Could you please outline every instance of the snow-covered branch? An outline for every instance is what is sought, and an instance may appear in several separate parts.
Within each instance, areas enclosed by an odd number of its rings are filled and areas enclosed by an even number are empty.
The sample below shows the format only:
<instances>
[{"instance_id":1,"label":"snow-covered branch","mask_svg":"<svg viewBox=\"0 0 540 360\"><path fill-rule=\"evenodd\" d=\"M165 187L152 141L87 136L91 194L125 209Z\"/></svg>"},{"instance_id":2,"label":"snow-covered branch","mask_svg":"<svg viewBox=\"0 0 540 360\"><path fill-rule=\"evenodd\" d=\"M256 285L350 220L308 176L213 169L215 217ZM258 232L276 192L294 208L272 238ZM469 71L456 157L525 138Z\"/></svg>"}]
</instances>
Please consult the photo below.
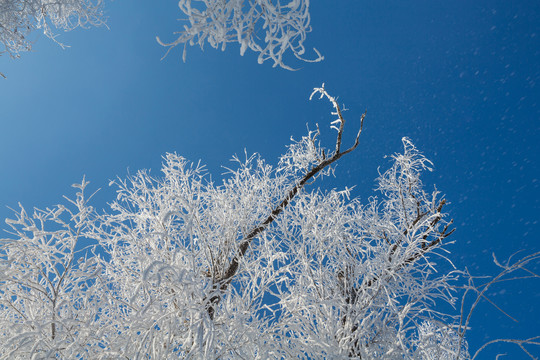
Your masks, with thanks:
<instances>
[{"instance_id":1,"label":"snow-covered branch","mask_svg":"<svg viewBox=\"0 0 540 360\"><path fill-rule=\"evenodd\" d=\"M4 48L0 50L0 54L6 53L13 57L19 57L21 52L30 51L32 47L32 41L28 37L34 30L39 29L48 37L52 39L62 46L65 46L56 40L57 35L55 29L68 31L78 27L82 27L100 25L104 23L102 8L102 0L1 0L0 5L0 42Z\"/></svg>"},{"instance_id":2,"label":"snow-covered branch","mask_svg":"<svg viewBox=\"0 0 540 360\"><path fill-rule=\"evenodd\" d=\"M180 0L178 4L180 10L187 17L183 30L178 32L178 38L170 42L163 41L158 37L158 42L168 48L167 53L176 46L183 45L183 60L186 61L186 47L196 45L203 49L206 42L214 48L224 50L229 43L238 43L240 47L240 54L244 55L248 48L258 54L258 62L262 63L267 60L273 61L273 66L279 66L289 70L293 70L290 66L286 65L283 58L285 54L289 52L302 61L315 62L323 60L323 56L314 48L316 56L313 60L304 57L305 50L304 42L310 29L309 0L293 0L284 2L280 0Z\"/></svg>"},{"instance_id":3,"label":"snow-covered branch","mask_svg":"<svg viewBox=\"0 0 540 360\"><path fill-rule=\"evenodd\" d=\"M389 167L377 177L377 195L363 202L353 197L349 188L325 190L312 185L321 177L333 173L332 167L340 158L358 148L364 115L360 115L359 129L351 146L344 145L345 118L336 100L322 86L314 91L330 101L334 108L329 125L338 132L329 150L321 147L318 128L291 144L274 167L257 155L235 158L222 182L214 183L204 167L174 154L165 155L161 176L156 177L145 171L110 182L118 188L110 210L99 214L88 204L87 181L74 185L77 193L66 204L28 213L21 207L8 222L11 237L0 241L0 358L18 359L37 358L145 358L160 359L175 358L266 359L303 358L419 360L470 360L465 330L469 328L472 311L493 284L508 280L539 277L527 266L539 260L538 253L500 264L501 274L478 287L473 278L463 287L463 271L443 271L434 259L447 260L452 224L445 212L447 202L437 189L426 192L421 173L431 170L432 163L405 137L402 152L391 155ZM441 311L440 303L454 306L471 292L478 296L468 312L462 303L462 315ZM499 340L517 345L526 352L538 343L537 337L524 340Z\"/></svg>"}]
</instances>

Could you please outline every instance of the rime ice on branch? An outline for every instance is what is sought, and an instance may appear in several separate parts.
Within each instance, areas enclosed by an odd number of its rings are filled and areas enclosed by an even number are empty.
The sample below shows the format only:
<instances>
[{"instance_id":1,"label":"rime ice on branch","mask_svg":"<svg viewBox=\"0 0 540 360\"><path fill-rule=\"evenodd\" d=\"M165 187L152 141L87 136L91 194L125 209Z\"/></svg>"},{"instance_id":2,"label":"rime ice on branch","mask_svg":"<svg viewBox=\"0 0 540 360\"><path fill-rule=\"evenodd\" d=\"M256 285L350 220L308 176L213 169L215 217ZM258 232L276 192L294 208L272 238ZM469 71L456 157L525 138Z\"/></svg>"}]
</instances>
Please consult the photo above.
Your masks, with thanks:
<instances>
[{"instance_id":1,"label":"rime ice on branch","mask_svg":"<svg viewBox=\"0 0 540 360\"><path fill-rule=\"evenodd\" d=\"M6 53L13 57L19 57L21 52L30 51L32 47L32 41L28 39L29 34L36 29L42 30L46 36L52 39L62 46L65 46L56 40L55 29L60 29L68 31L78 27L84 27L90 25L100 25L104 23L102 8L102 0L1 0L0 5L0 43L4 46L0 51L0 55Z\"/></svg>"},{"instance_id":2,"label":"rime ice on branch","mask_svg":"<svg viewBox=\"0 0 540 360\"><path fill-rule=\"evenodd\" d=\"M183 45L183 60L186 61L186 45L198 45L203 49L206 42L214 48L225 50L227 44L237 42L240 46L240 54L243 55L248 48L257 53L259 63L269 60L274 62L273 66L279 66L289 70L294 70L283 62L283 55L289 52L302 61L315 62L323 60L323 56L314 48L317 57L313 59L303 58L305 51L304 42L310 29L309 0L294 0L285 2L281 0L257 0L253 1L235 0L180 0L178 4L180 9L187 18L183 30L178 32L178 38L171 42L164 42L158 36L157 40L160 44L169 48L167 53L173 48L179 45Z\"/></svg>"},{"instance_id":3,"label":"rime ice on branch","mask_svg":"<svg viewBox=\"0 0 540 360\"><path fill-rule=\"evenodd\" d=\"M459 271L441 272L434 260L445 259L452 223L443 211L446 203L437 190L426 191L420 175L432 165L407 138L403 139L404 152L393 154L391 167L377 178L379 195L364 203L352 198L349 190L323 190L312 185L318 178L331 174L334 163L357 148L365 114L360 117L355 140L349 147L344 145L345 120L338 102L321 87L314 91L330 101L334 108L331 127L338 132L330 150L321 147L318 128L292 144L274 167L255 154L241 161L238 157L221 184L215 184L202 165L194 164L175 154L165 155L161 178L142 170L130 177L113 181L119 189L109 212L98 214L89 206L85 193L87 182L78 185L75 198L62 205L28 214L22 207L9 222L12 238L0 240L0 359L50 358L253 359L305 358L418 360L471 359L464 336L469 326L470 313L461 318L440 311L439 303L455 304ZM529 271L524 266L539 260L539 253L502 266L503 273L485 286L466 285L464 292L476 292L479 301L491 285L518 270ZM523 348L538 342L534 339L513 342Z\"/></svg>"}]
</instances>

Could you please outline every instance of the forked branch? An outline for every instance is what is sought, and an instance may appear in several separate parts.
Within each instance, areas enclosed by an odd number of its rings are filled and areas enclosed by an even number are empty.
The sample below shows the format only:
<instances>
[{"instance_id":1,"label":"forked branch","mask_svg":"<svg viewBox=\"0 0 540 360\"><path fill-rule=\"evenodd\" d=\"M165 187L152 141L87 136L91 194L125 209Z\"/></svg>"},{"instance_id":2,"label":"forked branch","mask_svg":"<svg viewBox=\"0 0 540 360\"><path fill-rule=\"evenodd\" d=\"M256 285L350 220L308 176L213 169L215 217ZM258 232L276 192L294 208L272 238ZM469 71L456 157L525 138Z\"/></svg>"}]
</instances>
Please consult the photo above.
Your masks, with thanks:
<instances>
[{"instance_id":1,"label":"forked branch","mask_svg":"<svg viewBox=\"0 0 540 360\"><path fill-rule=\"evenodd\" d=\"M342 115L342 111L336 100L325 91L324 85L320 88L315 88L310 98L311 99L316 92L321 94L320 98L327 97L336 111L331 113L340 117L333 123L340 122L339 128L332 126L338 130L336 141L335 151L328 157L324 157L305 174L302 178L298 180L285 196L281 202L274 208L266 219L258 225L253 228L241 241L237 252L221 278L217 279L214 286L214 295L209 299L208 308L208 314L212 320L214 316L214 309L221 299L221 292L225 291L235 275L238 271L240 262L246 253L252 241L266 229L281 213L290 203L302 188L313 178L323 170L340 159L342 156L351 152L357 148L359 144L359 138L363 128L363 123L366 115L365 111L361 116L360 125L354 144L345 151L341 151L342 137L344 130L345 120Z\"/></svg>"},{"instance_id":2,"label":"forked branch","mask_svg":"<svg viewBox=\"0 0 540 360\"><path fill-rule=\"evenodd\" d=\"M524 353L527 354L530 359L537 360L537 358L526 349L523 345L536 346L540 346L540 336L536 336L528 339L498 339L490 341L485 344L477 350L472 358L472 360L476 359L479 354L487 347L492 344L499 343L510 343L519 346Z\"/></svg>"},{"instance_id":3,"label":"forked branch","mask_svg":"<svg viewBox=\"0 0 540 360\"><path fill-rule=\"evenodd\" d=\"M540 261L540 252L536 252L519 259L512 263L514 254L505 263L501 264L493 254L495 264L502 269L500 273L489 281L479 286L474 284L474 278L466 272L469 277L469 284L465 287L465 291L461 300L461 315L459 333L460 341L464 341L466 331L469 329L469 324L474 311L482 299L488 300L493 305L504 314L515 320L486 297L486 293L494 284L505 281L529 279L534 278L539 279L540 275L525 267L531 263ZM486 343L476 352L472 358L474 360L489 345L500 342L517 344L531 359L537 359L523 345L529 345L540 346L539 336L527 339L497 339ZM465 301L469 291L476 292L476 298L467 313L465 310ZM527 274L523 276L514 276L513 274L518 271L522 271Z\"/></svg>"}]
</instances>

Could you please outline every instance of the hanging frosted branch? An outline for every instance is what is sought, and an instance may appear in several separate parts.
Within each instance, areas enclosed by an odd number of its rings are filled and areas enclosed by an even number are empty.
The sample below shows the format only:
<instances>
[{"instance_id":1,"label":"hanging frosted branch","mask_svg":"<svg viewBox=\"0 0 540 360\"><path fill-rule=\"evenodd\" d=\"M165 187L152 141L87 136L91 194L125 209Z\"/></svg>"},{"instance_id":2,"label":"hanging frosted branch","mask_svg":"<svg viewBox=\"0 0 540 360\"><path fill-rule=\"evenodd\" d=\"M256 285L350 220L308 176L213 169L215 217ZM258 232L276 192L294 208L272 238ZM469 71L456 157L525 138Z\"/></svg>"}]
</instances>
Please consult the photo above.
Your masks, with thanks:
<instances>
[{"instance_id":1,"label":"hanging frosted branch","mask_svg":"<svg viewBox=\"0 0 540 360\"><path fill-rule=\"evenodd\" d=\"M273 67L279 66L289 70L294 70L284 63L284 55L290 52L298 59L309 62L317 62L323 60L323 56L315 49L316 57L312 59L304 58L305 50L304 43L310 30L309 0L293 0L284 2L280 0L180 0L178 4L181 11L187 17L182 31L177 32L178 36L176 40L169 42L163 41L157 36L157 41L163 46L168 47L167 53L176 46L183 45L183 60L186 61L186 47L197 45L203 50L206 42L215 49L225 50L228 43L238 43L240 47L240 54L244 55L248 48L257 53L259 65L268 60L273 61Z\"/></svg>"},{"instance_id":2,"label":"hanging frosted branch","mask_svg":"<svg viewBox=\"0 0 540 360\"><path fill-rule=\"evenodd\" d=\"M102 0L1 0L0 5L0 43L4 46L0 50L0 55L6 53L14 58L18 58L22 52L31 51L32 43L28 36L35 30L41 30L47 36L63 47L67 46L57 40L56 30L70 31L78 27L95 26L104 24L104 18L102 10ZM4 74L0 73L0 76L6 78Z\"/></svg>"}]
</instances>

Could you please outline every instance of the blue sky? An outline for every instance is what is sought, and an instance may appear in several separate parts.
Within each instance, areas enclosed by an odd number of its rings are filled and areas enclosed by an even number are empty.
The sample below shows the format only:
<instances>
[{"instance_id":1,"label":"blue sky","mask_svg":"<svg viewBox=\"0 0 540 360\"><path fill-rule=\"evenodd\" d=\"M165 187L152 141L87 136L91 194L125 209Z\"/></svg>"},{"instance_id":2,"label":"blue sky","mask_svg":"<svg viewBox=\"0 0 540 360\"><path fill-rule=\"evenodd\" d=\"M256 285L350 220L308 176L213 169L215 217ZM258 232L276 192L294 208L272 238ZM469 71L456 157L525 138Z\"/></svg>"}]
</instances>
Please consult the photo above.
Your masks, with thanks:
<instances>
[{"instance_id":1,"label":"blue sky","mask_svg":"<svg viewBox=\"0 0 540 360\"><path fill-rule=\"evenodd\" d=\"M288 64L300 70L293 72L271 67L270 63L258 65L254 53L239 56L239 46L232 44L224 53L206 46L205 51L189 47L186 64L181 62L181 48L160 61L165 51L154 39L173 40L172 33L180 28L178 6L174 0L161 2L116 0L106 3L109 28L78 30L60 35L59 40L72 46L64 50L37 33L33 53L24 53L19 61L0 56L0 71L9 77L0 82L0 217L6 218L19 201L28 208L49 206L62 201L61 196L70 192L69 186L86 175L93 189L102 188L93 205L103 209L113 194L107 180L147 167L158 175L162 154L174 151L193 161L201 160L217 178L233 154L258 152L274 162L293 136L300 137L305 133L306 123L326 125L330 119L328 102L307 100L312 88L322 84L350 110L345 114L352 129L365 108L368 113L359 149L339 164L336 179L321 186L356 186L354 194L365 199L371 195L378 167L388 166L384 156L401 150L401 137L407 136L435 163L435 172L425 178L426 185L436 184L451 203L448 209L457 226L451 255L458 267L466 266L475 274L491 274L496 270L491 261L492 252L502 259L519 250L528 253L539 250L540 148L540 90L540 2L531 0L463 0L313 1L311 5L312 32L307 41L308 48L315 47L326 57L322 63L308 64L289 57ZM537 283L516 283L496 289L495 302L521 321L516 325L485 303L478 311L468 339L474 349L487 338L538 336L540 291ZM505 348L509 358L516 359L512 348Z\"/></svg>"}]
</instances>

